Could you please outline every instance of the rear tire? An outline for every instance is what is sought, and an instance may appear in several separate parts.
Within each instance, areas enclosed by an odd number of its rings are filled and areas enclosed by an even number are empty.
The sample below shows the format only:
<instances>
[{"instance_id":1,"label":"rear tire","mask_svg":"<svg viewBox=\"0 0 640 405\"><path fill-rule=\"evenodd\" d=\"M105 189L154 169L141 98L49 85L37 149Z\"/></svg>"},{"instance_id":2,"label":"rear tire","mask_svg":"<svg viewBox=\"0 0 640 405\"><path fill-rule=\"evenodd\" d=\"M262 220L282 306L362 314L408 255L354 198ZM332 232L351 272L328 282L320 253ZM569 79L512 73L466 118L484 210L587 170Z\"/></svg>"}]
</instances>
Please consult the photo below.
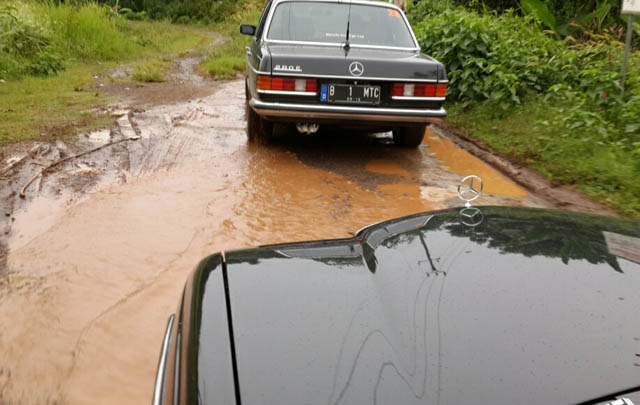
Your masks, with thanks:
<instances>
[{"instance_id":1,"label":"rear tire","mask_svg":"<svg viewBox=\"0 0 640 405\"><path fill-rule=\"evenodd\" d=\"M249 142L257 142L266 144L270 142L273 135L273 123L266 120L258 115L250 106L247 99L246 105L247 125L247 134Z\"/></svg>"},{"instance_id":2,"label":"rear tire","mask_svg":"<svg viewBox=\"0 0 640 405\"><path fill-rule=\"evenodd\" d=\"M393 139L395 144L401 147L413 148L417 148L421 144L425 134L426 128L425 124L420 126L404 127L397 128L393 130Z\"/></svg>"}]
</instances>

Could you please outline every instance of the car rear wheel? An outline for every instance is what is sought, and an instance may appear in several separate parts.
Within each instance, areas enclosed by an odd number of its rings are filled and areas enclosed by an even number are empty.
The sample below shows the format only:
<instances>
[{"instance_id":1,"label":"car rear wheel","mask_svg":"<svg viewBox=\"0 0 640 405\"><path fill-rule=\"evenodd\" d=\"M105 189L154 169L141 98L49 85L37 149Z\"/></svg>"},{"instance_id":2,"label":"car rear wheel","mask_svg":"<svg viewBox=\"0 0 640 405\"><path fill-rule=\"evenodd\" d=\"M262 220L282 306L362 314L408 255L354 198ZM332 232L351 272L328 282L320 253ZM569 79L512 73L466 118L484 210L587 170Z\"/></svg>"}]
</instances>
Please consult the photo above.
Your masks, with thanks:
<instances>
[{"instance_id":1,"label":"car rear wheel","mask_svg":"<svg viewBox=\"0 0 640 405\"><path fill-rule=\"evenodd\" d=\"M393 139L395 144L402 147L415 148L421 144L425 134L426 126L422 125L422 126L409 127L405 127L395 128L392 133L393 133Z\"/></svg>"},{"instance_id":2,"label":"car rear wheel","mask_svg":"<svg viewBox=\"0 0 640 405\"><path fill-rule=\"evenodd\" d=\"M247 135L250 142L269 143L273 135L273 123L266 120L259 116L249 105L248 100L246 104L247 124Z\"/></svg>"}]
</instances>

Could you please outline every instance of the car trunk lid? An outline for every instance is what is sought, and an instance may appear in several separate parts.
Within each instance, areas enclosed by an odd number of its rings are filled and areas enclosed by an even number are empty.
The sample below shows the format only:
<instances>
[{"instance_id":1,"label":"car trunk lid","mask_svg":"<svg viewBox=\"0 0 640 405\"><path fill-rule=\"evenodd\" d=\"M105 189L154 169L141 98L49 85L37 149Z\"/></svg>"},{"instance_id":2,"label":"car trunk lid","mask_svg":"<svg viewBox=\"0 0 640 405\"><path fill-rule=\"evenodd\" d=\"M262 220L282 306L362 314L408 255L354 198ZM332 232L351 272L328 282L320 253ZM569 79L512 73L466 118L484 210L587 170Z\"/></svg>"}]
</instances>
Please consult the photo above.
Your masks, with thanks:
<instances>
[{"instance_id":1,"label":"car trunk lid","mask_svg":"<svg viewBox=\"0 0 640 405\"><path fill-rule=\"evenodd\" d=\"M271 58L271 73L275 75L282 74L321 77L340 77L358 79L395 79L411 81L444 79L444 70L439 62L416 51L397 49L383 49L351 47L348 52L343 47L329 46L270 44L268 48ZM353 66L354 62L360 62L360 69L353 70Z\"/></svg>"}]
</instances>

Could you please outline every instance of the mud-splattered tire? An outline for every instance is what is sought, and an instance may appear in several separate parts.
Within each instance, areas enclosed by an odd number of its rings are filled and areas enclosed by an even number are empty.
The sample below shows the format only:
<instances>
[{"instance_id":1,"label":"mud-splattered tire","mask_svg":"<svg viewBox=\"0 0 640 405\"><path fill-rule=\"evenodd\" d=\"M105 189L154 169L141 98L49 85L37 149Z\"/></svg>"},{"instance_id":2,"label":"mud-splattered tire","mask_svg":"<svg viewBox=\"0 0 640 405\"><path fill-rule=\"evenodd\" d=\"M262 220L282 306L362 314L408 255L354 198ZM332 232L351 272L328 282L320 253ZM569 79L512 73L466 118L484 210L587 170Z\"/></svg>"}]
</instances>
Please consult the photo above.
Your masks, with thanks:
<instances>
[{"instance_id":1,"label":"mud-splattered tire","mask_svg":"<svg viewBox=\"0 0 640 405\"><path fill-rule=\"evenodd\" d=\"M273 135L273 123L262 118L249 106L248 99L246 104L247 128L247 134L249 142L269 143Z\"/></svg>"},{"instance_id":2,"label":"mud-splattered tire","mask_svg":"<svg viewBox=\"0 0 640 405\"><path fill-rule=\"evenodd\" d=\"M416 148L421 144L425 134L426 126L417 126L413 127L403 127L397 128L393 130L393 139L395 144L402 147L412 148Z\"/></svg>"}]
</instances>

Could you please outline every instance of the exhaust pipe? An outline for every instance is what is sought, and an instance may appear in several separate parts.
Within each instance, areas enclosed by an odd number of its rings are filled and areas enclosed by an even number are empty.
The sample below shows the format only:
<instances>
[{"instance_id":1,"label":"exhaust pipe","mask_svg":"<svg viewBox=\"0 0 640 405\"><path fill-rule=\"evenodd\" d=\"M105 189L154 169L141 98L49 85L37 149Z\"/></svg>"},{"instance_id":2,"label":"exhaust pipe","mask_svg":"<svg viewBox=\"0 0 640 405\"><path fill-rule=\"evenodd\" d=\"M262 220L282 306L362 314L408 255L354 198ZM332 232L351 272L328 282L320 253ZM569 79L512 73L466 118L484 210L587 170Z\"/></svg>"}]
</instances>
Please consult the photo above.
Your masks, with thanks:
<instances>
[{"instance_id":1,"label":"exhaust pipe","mask_svg":"<svg viewBox=\"0 0 640 405\"><path fill-rule=\"evenodd\" d=\"M313 134L319 131L319 124L317 123L298 123L296 124L296 128L300 134Z\"/></svg>"}]
</instances>

